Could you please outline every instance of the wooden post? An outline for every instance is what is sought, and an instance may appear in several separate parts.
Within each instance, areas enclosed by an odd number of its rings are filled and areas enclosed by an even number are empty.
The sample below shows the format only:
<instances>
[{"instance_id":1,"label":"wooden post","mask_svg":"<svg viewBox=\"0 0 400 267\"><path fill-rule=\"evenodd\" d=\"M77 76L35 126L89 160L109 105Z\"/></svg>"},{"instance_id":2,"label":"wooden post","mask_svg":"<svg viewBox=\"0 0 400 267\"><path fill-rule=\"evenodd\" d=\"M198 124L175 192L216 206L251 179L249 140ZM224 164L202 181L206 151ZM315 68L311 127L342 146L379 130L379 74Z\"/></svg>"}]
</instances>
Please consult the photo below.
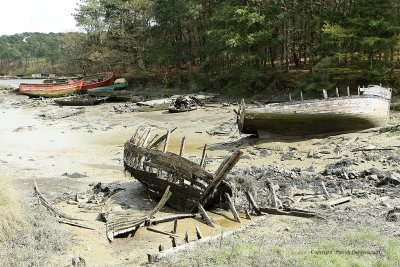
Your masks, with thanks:
<instances>
[{"instance_id":1,"label":"wooden post","mask_svg":"<svg viewBox=\"0 0 400 267\"><path fill-rule=\"evenodd\" d=\"M326 89L323 89L323 95L324 99L327 99L328 98L328 94Z\"/></svg>"},{"instance_id":2,"label":"wooden post","mask_svg":"<svg viewBox=\"0 0 400 267\"><path fill-rule=\"evenodd\" d=\"M336 97L339 97L339 90L337 86L336 89Z\"/></svg>"},{"instance_id":3,"label":"wooden post","mask_svg":"<svg viewBox=\"0 0 400 267\"><path fill-rule=\"evenodd\" d=\"M182 139L180 149L179 156L182 156L184 152L184 149L186 137L184 136Z\"/></svg>"},{"instance_id":4,"label":"wooden post","mask_svg":"<svg viewBox=\"0 0 400 267\"><path fill-rule=\"evenodd\" d=\"M198 209L204 220L205 220L206 224L214 228L215 228L215 224L211 218L209 216L202 205L199 202L198 207Z\"/></svg>"},{"instance_id":5,"label":"wooden post","mask_svg":"<svg viewBox=\"0 0 400 267\"><path fill-rule=\"evenodd\" d=\"M148 258L148 263L154 263L154 261L155 263L154 258L152 254L147 254Z\"/></svg>"},{"instance_id":6,"label":"wooden post","mask_svg":"<svg viewBox=\"0 0 400 267\"><path fill-rule=\"evenodd\" d=\"M176 241L176 237L172 237L172 247L177 247Z\"/></svg>"},{"instance_id":7,"label":"wooden post","mask_svg":"<svg viewBox=\"0 0 400 267\"><path fill-rule=\"evenodd\" d=\"M292 98L290 92L289 95L289 102L292 102Z\"/></svg>"},{"instance_id":8,"label":"wooden post","mask_svg":"<svg viewBox=\"0 0 400 267\"><path fill-rule=\"evenodd\" d=\"M301 91L300 93L301 101L305 100L303 98L303 92Z\"/></svg>"},{"instance_id":9,"label":"wooden post","mask_svg":"<svg viewBox=\"0 0 400 267\"><path fill-rule=\"evenodd\" d=\"M184 241L186 242L184 243L189 243L189 239L188 232L186 230Z\"/></svg>"},{"instance_id":10,"label":"wooden post","mask_svg":"<svg viewBox=\"0 0 400 267\"><path fill-rule=\"evenodd\" d=\"M257 215L261 215L261 212L252 195L249 191L246 191L246 196L249 202L253 209L256 213Z\"/></svg>"},{"instance_id":11,"label":"wooden post","mask_svg":"<svg viewBox=\"0 0 400 267\"><path fill-rule=\"evenodd\" d=\"M162 252L164 249L162 245L159 245L159 252Z\"/></svg>"},{"instance_id":12,"label":"wooden post","mask_svg":"<svg viewBox=\"0 0 400 267\"><path fill-rule=\"evenodd\" d=\"M227 201L229 208L231 211L233 215L236 222L241 223L240 218L237 212L233 202L228 193L225 193L225 197Z\"/></svg>"},{"instance_id":13,"label":"wooden post","mask_svg":"<svg viewBox=\"0 0 400 267\"><path fill-rule=\"evenodd\" d=\"M324 196L326 200L330 199L330 196L326 188L324 181L321 181L322 188Z\"/></svg>"},{"instance_id":14,"label":"wooden post","mask_svg":"<svg viewBox=\"0 0 400 267\"><path fill-rule=\"evenodd\" d=\"M348 85L347 88L347 95L350 96L350 89Z\"/></svg>"},{"instance_id":15,"label":"wooden post","mask_svg":"<svg viewBox=\"0 0 400 267\"><path fill-rule=\"evenodd\" d=\"M198 240L202 239L202 234L198 226L196 226L196 233Z\"/></svg>"},{"instance_id":16,"label":"wooden post","mask_svg":"<svg viewBox=\"0 0 400 267\"><path fill-rule=\"evenodd\" d=\"M170 134L170 130L168 130L167 133L164 145L163 153L166 153L168 149Z\"/></svg>"},{"instance_id":17,"label":"wooden post","mask_svg":"<svg viewBox=\"0 0 400 267\"><path fill-rule=\"evenodd\" d=\"M360 95L360 86L358 86L358 95Z\"/></svg>"},{"instance_id":18,"label":"wooden post","mask_svg":"<svg viewBox=\"0 0 400 267\"><path fill-rule=\"evenodd\" d=\"M339 189L340 187L341 194L344 198L346 195L342 184L340 184Z\"/></svg>"},{"instance_id":19,"label":"wooden post","mask_svg":"<svg viewBox=\"0 0 400 267\"><path fill-rule=\"evenodd\" d=\"M201 167L203 166L205 161L206 155L207 144L205 144L203 149L202 156L200 163L200 167Z\"/></svg>"},{"instance_id":20,"label":"wooden post","mask_svg":"<svg viewBox=\"0 0 400 267\"><path fill-rule=\"evenodd\" d=\"M178 222L178 220L174 220L174 225L172 233L175 234L176 234L177 230Z\"/></svg>"},{"instance_id":21,"label":"wooden post","mask_svg":"<svg viewBox=\"0 0 400 267\"><path fill-rule=\"evenodd\" d=\"M251 218L249 210L246 209L245 211L246 217L246 219L250 220L253 218Z\"/></svg>"}]
</instances>

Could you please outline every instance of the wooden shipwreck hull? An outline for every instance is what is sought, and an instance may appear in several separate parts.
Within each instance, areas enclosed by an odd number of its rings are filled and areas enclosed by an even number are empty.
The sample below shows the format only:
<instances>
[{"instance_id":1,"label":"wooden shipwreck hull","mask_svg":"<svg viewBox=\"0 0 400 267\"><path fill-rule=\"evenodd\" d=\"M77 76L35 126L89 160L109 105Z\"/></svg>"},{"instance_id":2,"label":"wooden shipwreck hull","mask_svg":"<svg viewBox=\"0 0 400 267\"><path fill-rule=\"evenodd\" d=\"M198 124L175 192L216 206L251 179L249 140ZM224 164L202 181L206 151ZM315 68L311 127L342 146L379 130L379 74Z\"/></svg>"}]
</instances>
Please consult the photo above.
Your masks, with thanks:
<instances>
[{"instance_id":1,"label":"wooden shipwreck hull","mask_svg":"<svg viewBox=\"0 0 400 267\"><path fill-rule=\"evenodd\" d=\"M158 198L162 196L168 186L172 194L166 204L178 210L190 212L196 210L199 203L205 206L213 205L219 202L221 198L226 192L231 194L233 190L223 180L228 172L231 170L240 158L243 153L239 150L235 151L232 155L225 160L214 174L210 173L204 169L204 161L205 153L203 153L202 163L198 164L191 161L179 155L166 151L169 134L162 137L165 140L164 151L157 150L157 141L147 146L145 141L143 145L138 145L142 140L136 141L136 137L125 143L124 150L124 162L125 170L138 180L148 189L151 196Z\"/></svg>"},{"instance_id":2,"label":"wooden shipwreck hull","mask_svg":"<svg viewBox=\"0 0 400 267\"><path fill-rule=\"evenodd\" d=\"M250 134L255 134L263 131L275 134L296 136L301 135L309 135L327 133L336 133L357 131L372 128L385 126L388 120L390 107L391 90L380 86L371 86L367 88L361 88L361 95L341 97L329 98L318 100L295 101L282 103L270 104L262 106L246 106L243 100L238 113L238 124L240 132Z\"/></svg>"}]
</instances>

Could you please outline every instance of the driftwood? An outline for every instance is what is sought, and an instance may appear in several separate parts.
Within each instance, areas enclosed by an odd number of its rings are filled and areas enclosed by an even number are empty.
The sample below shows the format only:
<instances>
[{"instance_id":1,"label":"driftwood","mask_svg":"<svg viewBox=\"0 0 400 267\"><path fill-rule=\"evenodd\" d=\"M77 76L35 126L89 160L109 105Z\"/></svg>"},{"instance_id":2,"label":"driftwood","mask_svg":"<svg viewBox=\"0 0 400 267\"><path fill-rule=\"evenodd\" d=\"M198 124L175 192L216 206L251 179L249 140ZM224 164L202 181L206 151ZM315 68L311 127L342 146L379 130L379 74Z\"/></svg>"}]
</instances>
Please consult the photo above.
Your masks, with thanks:
<instances>
[{"instance_id":1,"label":"driftwood","mask_svg":"<svg viewBox=\"0 0 400 267\"><path fill-rule=\"evenodd\" d=\"M107 231L106 229L107 237L111 243L114 237L125 233L131 232L138 229L139 227L144 226L147 220L151 219L153 215L159 211L165 204L171 195L172 194L169 190L168 186L163 196L159 202L154 209L149 212L144 216L138 219L131 219L122 217L121 219L117 219L114 221L107 223Z\"/></svg>"}]
</instances>

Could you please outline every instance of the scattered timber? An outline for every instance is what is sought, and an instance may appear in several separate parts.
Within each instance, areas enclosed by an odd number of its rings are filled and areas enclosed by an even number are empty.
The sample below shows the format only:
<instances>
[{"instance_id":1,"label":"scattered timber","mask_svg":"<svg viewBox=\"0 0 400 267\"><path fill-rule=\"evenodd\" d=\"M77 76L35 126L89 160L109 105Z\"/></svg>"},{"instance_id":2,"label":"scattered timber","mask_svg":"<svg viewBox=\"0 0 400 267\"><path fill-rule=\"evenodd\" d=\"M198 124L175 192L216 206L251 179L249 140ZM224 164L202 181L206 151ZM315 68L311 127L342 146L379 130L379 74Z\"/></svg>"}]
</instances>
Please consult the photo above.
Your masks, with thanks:
<instances>
[{"instance_id":1,"label":"scattered timber","mask_svg":"<svg viewBox=\"0 0 400 267\"><path fill-rule=\"evenodd\" d=\"M240 132L248 134L256 134L261 131L282 135L296 136L322 134L327 133L334 133L351 132L385 126L389 117L389 110L391 95L391 89L376 85L365 88L360 88L360 95L354 96L333 97L329 98L325 90L323 100L316 100L294 101L290 102L269 104L262 107L247 105L242 100L238 113L237 120Z\"/></svg>"},{"instance_id":2,"label":"scattered timber","mask_svg":"<svg viewBox=\"0 0 400 267\"><path fill-rule=\"evenodd\" d=\"M110 242L117 236L123 234L129 233L135 231L140 227L145 225L147 221L153 217L153 215L157 213L165 204L172 194L168 185L160 201L153 210L149 211L147 214L138 218L132 218L124 216L118 217L111 221L107 222L106 229L107 237Z\"/></svg>"},{"instance_id":3,"label":"scattered timber","mask_svg":"<svg viewBox=\"0 0 400 267\"><path fill-rule=\"evenodd\" d=\"M228 184L223 181L226 176L238 161L243 153L239 150L236 151L221 164L217 171L213 174L207 171L203 168L205 160L205 149L203 155L202 166L179 155L168 151L168 142L169 136L176 128L151 143L146 147L139 145L141 142L137 141L139 134L135 134L135 136L125 143L124 152L124 162L125 170L138 180L148 189L151 196L156 198L160 198L168 185L173 193L167 204L177 210L195 212L199 203L205 207L218 203L225 193L232 194L232 190ZM161 151L156 149L161 147L162 142L164 142L164 149Z\"/></svg>"}]
</instances>

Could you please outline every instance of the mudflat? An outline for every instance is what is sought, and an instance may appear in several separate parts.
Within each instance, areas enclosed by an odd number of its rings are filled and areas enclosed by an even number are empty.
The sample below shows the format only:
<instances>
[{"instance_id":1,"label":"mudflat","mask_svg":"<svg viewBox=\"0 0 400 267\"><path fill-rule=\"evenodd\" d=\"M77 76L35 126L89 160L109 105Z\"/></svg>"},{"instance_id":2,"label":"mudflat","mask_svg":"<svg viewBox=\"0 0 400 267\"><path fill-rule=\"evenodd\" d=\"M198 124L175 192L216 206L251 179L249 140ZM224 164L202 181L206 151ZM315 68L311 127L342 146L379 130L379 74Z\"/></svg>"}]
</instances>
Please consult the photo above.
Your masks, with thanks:
<instances>
[{"instance_id":1,"label":"mudflat","mask_svg":"<svg viewBox=\"0 0 400 267\"><path fill-rule=\"evenodd\" d=\"M204 144L208 145L206 168L212 172L235 149L240 148L244 154L227 179L237 184L238 191L233 197L242 218L242 223L236 223L228 211L216 209L209 212L220 227L211 228L198 219L185 219L179 222L178 232L180 245L187 230L192 240L196 238L194 226L198 225L206 237L237 229L250 223L245 217L244 212L248 204L240 187L243 183L254 191L257 201L261 206L269 204L267 180L272 183L279 198L293 206L304 208L323 214L326 220L336 222L348 216L366 216L368 227L374 226L385 235L391 236L399 233L384 215L392 208L399 205L399 186L390 182L385 184L383 180L390 176L395 180L399 178L400 150L400 134L397 130L380 133L375 131L337 135L300 138L284 138L277 136L265 136L257 137L239 134L234 111L235 105L225 105L217 103L189 112L171 114L164 110L144 112L134 112L134 104L108 103L83 108L59 107L50 99L33 99L2 90L0 96L0 167L12 181L19 192L31 202L35 201L32 188L34 179L46 197L59 209L65 213L82 220L96 230L89 230L59 224L71 233L71 243L67 250L56 256L56 262L60 265L68 264L73 256L79 254L91 266L133 266L143 264L147 261L147 253L156 253L160 244L169 249L172 241L167 237L141 228L132 237L118 238L112 243L108 242L105 232L105 224L97 219L102 207L86 205L71 205L68 201L78 194L87 194L98 182L118 184L125 192L117 196L111 209L128 209L140 214L155 207L157 200L151 199L143 186L133 178L123 172L123 145L138 130L143 133L150 128L163 135L167 130L177 127L170 140L169 151L178 153L182 136L186 138L185 157L200 162ZM272 239L290 241L290 234L282 237L281 227L305 232L312 228L310 219L276 216L268 222L269 230L265 230L265 224L256 226L262 229L257 235L264 236L269 233ZM346 195L353 196L350 202L327 209L320 182L324 180L331 199L338 199ZM389 124L400 125L400 113L391 112ZM171 231L174 225L170 222L156 226L161 231ZM166 215L177 212L165 206L159 214ZM323 226L326 222L316 221L312 227ZM246 235L241 233L241 240L246 240ZM312 240L313 236L304 236L308 240ZM251 236L257 231L251 228ZM244 181L240 182L238 177L242 177ZM352 223L345 220L344 225Z\"/></svg>"}]
</instances>

